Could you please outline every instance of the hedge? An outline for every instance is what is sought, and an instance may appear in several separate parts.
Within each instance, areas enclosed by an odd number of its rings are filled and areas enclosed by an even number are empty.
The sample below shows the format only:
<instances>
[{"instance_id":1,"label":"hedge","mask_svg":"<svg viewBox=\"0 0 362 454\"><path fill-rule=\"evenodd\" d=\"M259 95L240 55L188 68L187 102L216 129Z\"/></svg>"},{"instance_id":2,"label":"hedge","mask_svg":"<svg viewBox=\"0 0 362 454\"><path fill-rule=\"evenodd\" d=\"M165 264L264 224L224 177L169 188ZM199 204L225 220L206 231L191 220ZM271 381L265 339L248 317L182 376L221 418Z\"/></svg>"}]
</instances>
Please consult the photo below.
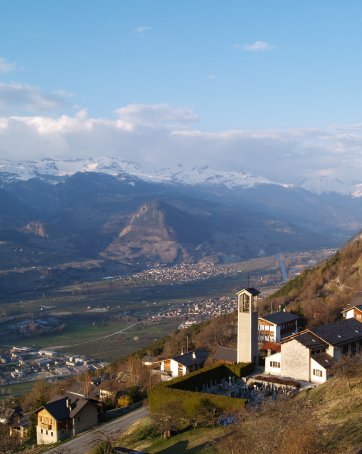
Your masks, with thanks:
<instances>
[{"instance_id":1,"label":"hedge","mask_svg":"<svg viewBox=\"0 0 362 454\"><path fill-rule=\"evenodd\" d=\"M210 366L193 372L185 376L176 378L168 382L157 385L148 389L148 399L151 412L155 413L162 412L168 407L173 408L175 404L183 409L186 417L192 417L199 411L200 407L206 403L222 410L223 412L233 410L239 410L245 406L246 400L242 399L194 391L197 389L201 389L203 385L213 380L218 380L232 376L237 377L245 376L251 373L253 369L253 365L249 364L238 364L236 365L222 365Z\"/></svg>"},{"instance_id":2,"label":"hedge","mask_svg":"<svg viewBox=\"0 0 362 454\"><path fill-rule=\"evenodd\" d=\"M250 363L246 364L240 363L235 365L214 365L208 366L181 377L178 377L164 384L166 386L173 388L191 391L195 391L196 388L201 389L203 385L215 380L220 380L223 378L229 378L229 376L241 378L240 377L249 375L253 370L253 365Z\"/></svg>"}]
</instances>

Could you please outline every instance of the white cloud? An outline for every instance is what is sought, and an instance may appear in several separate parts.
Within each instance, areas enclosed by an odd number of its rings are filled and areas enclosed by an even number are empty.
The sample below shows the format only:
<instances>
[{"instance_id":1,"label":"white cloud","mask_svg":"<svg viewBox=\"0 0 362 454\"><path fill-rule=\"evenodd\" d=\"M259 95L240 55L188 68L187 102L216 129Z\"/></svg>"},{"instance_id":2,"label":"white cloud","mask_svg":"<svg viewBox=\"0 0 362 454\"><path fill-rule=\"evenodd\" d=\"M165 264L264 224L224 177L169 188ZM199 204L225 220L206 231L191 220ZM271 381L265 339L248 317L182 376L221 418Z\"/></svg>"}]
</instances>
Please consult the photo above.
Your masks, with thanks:
<instances>
[{"instance_id":1,"label":"white cloud","mask_svg":"<svg viewBox=\"0 0 362 454\"><path fill-rule=\"evenodd\" d=\"M264 41L256 41L253 43L242 45L241 45L237 43L234 45L235 48L240 49L246 51L257 52L270 50L276 47Z\"/></svg>"},{"instance_id":2,"label":"white cloud","mask_svg":"<svg viewBox=\"0 0 362 454\"><path fill-rule=\"evenodd\" d=\"M212 168L223 170L245 170L279 182L297 184L305 180L327 179L361 183L362 155L362 125L339 125L318 129L300 129L255 131L251 130L228 130L213 132L193 129L192 124L198 117L192 110L163 104L131 104L118 108L116 119L92 118L83 110L74 115L60 115L56 117L45 115L32 115L0 116L0 157L10 159L31 159L49 157L62 158L112 156L134 160L146 168L174 167L180 162L186 167L199 166L207 164Z\"/></svg>"},{"instance_id":3,"label":"white cloud","mask_svg":"<svg viewBox=\"0 0 362 454\"><path fill-rule=\"evenodd\" d=\"M139 26L132 30L140 37L144 37L147 33L151 31L151 27L149 26Z\"/></svg>"},{"instance_id":4,"label":"white cloud","mask_svg":"<svg viewBox=\"0 0 362 454\"><path fill-rule=\"evenodd\" d=\"M15 70L16 68L16 64L7 62L2 58L0 58L0 75L1 73L3 74L11 72Z\"/></svg>"},{"instance_id":5,"label":"white cloud","mask_svg":"<svg viewBox=\"0 0 362 454\"><path fill-rule=\"evenodd\" d=\"M11 114L25 112L31 113L38 112L48 112L58 110L67 106L68 102L68 95L63 92L46 93L36 87L20 83L12 83L8 84L4 83L0 83L0 113Z\"/></svg>"},{"instance_id":6,"label":"white cloud","mask_svg":"<svg viewBox=\"0 0 362 454\"><path fill-rule=\"evenodd\" d=\"M118 109L116 111L120 121L130 129L132 129L136 126L140 126L150 128L168 128L182 127L186 123L197 121L198 116L193 113L191 109L185 108L174 107L167 104L138 104L134 103Z\"/></svg>"}]
</instances>

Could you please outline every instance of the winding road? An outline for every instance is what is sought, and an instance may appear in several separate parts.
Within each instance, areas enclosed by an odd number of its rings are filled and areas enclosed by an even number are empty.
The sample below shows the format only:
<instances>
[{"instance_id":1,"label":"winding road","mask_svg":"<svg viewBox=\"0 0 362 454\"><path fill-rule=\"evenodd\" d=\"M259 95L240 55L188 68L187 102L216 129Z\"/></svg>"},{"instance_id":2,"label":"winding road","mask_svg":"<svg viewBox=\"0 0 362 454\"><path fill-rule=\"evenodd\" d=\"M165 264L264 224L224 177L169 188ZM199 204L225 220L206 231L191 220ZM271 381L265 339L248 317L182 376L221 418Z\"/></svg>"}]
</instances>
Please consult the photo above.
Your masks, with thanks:
<instances>
[{"instance_id":1,"label":"winding road","mask_svg":"<svg viewBox=\"0 0 362 454\"><path fill-rule=\"evenodd\" d=\"M86 454L90 452L98 442L111 439L116 438L124 431L137 421L148 415L148 408L142 407L116 419L98 426L95 428L81 434L67 442L64 443L45 452L44 454Z\"/></svg>"}]
</instances>

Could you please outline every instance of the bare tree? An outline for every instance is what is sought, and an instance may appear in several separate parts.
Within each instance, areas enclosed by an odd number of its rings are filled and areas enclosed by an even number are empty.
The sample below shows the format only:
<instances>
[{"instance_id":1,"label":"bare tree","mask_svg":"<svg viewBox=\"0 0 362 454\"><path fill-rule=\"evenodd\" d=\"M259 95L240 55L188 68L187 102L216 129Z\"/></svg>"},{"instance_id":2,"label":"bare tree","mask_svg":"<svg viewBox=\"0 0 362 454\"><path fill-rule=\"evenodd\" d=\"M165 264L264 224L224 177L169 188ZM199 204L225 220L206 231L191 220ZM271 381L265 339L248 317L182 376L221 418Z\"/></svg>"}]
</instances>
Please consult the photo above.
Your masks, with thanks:
<instances>
[{"instance_id":1,"label":"bare tree","mask_svg":"<svg viewBox=\"0 0 362 454\"><path fill-rule=\"evenodd\" d=\"M335 376L342 379L346 381L348 385L348 388L352 389L353 379L361 376L362 372L362 353L353 356L349 355L344 355L333 367L331 371Z\"/></svg>"}]
</instances>

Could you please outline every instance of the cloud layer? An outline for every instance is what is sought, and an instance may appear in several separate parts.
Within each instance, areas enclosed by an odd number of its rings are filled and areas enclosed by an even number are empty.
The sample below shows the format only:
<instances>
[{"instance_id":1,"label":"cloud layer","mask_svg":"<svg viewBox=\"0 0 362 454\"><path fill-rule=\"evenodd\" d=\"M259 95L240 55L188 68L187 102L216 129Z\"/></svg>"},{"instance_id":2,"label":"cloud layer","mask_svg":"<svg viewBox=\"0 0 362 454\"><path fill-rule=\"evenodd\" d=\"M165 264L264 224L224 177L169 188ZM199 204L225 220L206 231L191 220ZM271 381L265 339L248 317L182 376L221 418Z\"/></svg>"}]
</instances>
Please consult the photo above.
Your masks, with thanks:
<instances>
[{"instance_id":1,"label":"cloud layer","mask_svg":"<svg viewBox=\"0 0 362 454\"><path fill-rule=\"evenodd\" d=\"M146 168L172 167L180 163L187 167L206 165L219 170L246 170L278 182L298 184L305 180L345 182L349 184L362 182L362 124L332 126L324 129L299 129L258 131L230 130L211 132L197 130L191 127L198 117L192 110L163 104L131 104L117 109L115 119L91 118L84 109L75 115L62 115L54 117L47 115L18 115L0 117L0 156L7 159L31 159L49 157L63 158L113 156L134 160Z\"/></svg>"},{"instance_id":2,"label":"cloud layer","mask_svg":"<svg viewBox=\"0 0 362 454\"><path fill-rule=\"evenodd\" d=\"M56 111L67 107L68 102L66 93L46 93L37 88L27 84L17 83L0 83L0 114L11 114L21 112L27 113L46 112Z\"/></svg>"}]
</instances>

